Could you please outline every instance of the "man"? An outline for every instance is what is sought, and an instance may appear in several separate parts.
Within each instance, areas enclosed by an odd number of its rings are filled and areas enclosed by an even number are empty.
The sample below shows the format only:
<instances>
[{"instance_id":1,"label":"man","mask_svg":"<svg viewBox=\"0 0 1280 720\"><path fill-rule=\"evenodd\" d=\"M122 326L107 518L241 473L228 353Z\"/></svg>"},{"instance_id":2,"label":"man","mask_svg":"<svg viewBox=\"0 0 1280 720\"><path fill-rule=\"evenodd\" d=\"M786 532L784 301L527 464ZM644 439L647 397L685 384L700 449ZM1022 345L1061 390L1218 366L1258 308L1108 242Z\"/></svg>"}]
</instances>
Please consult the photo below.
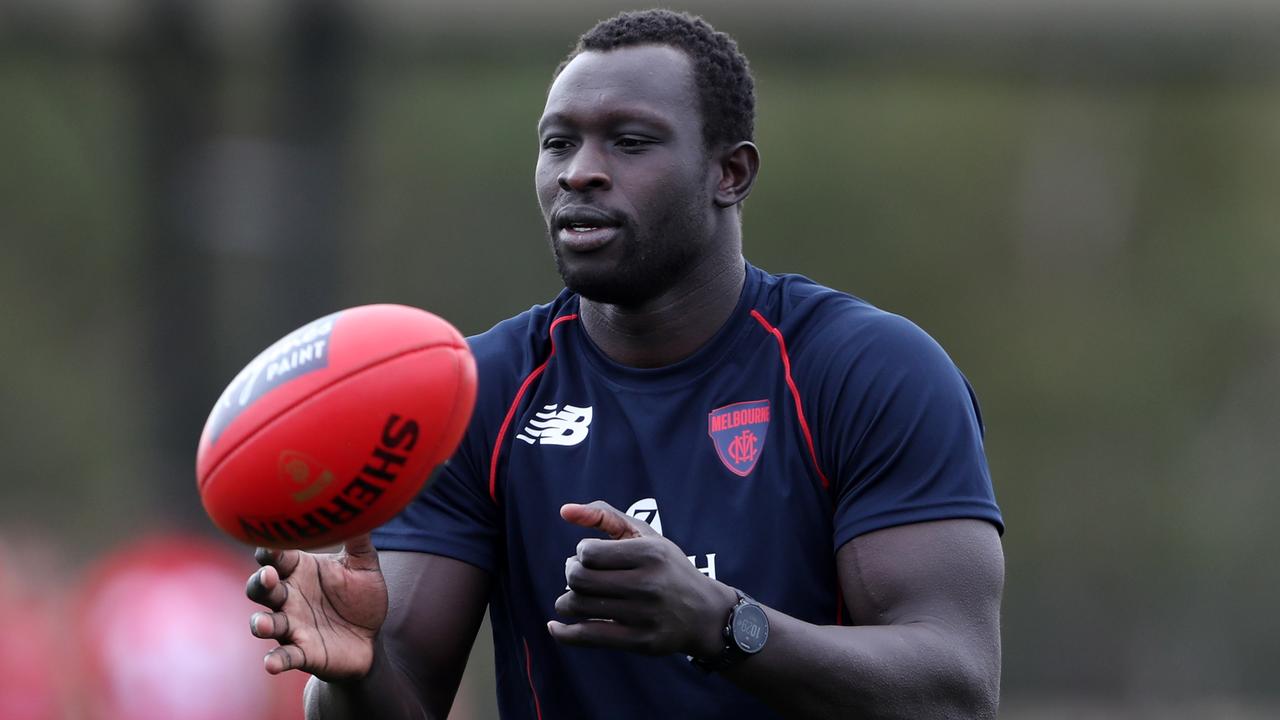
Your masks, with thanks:
<instances>
[{"instance_id":1,"label":"man","mask_svg":"<svg viewBox=\"0 0 1280 720\"><path fill-rule=\"evenodd\" d=\"M910 322L799 277L768 275L742 260L740 210L760 167L753 135L754 93L748 66L731 39L688 15L654 11L620 15L589 30L555 76L538 129L537 192L566 291L470 341L480 372L480 397L465 440L429 488L400 518L335 555L261 551L248 595L272 610L251 618L252 633L281 642L264 660L270 673L298 667L315 674L307 699L311 718L445 718L486 605L494 631L499 703L503 718L992 717L999 697L999 601L1003 582L1000 523L983 454L979 413L968 385L939 347Z\"/></svg>"}]
</instances>

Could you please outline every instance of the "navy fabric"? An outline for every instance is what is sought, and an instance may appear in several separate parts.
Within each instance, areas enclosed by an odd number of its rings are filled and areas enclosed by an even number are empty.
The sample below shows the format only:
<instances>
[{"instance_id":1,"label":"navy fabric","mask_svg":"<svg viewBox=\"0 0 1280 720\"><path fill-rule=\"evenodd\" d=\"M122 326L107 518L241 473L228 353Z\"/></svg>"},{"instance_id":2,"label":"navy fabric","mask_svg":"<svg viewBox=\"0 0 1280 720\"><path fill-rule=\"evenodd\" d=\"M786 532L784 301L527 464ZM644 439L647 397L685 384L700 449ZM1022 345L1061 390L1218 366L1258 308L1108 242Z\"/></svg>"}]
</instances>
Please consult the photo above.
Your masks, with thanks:
<instances>
[{"instance_id":1,"label":"navy fabric","mask_svg":"<svg viewBox=\"0 0 1280 720\"><path fill-rule=\"evenodd\" d=\"M506 718L634 717L775 718L764 705L718 676L702 674L682 657L655 657L559 646L545 630L556 598L565 591L564 562L588 531L567 524L557 514L561 504L601 499L652 524L684 550L695 567L789 615L817 624L835 624L840 616L834 557L839 547L860 534L900 524L952 518L980 518L1003 528L984 455L980 414L971 387L937 343L911 322L799 276L768 274L751 266L736 311L708 344L681 363L658 369L624 368L602 354L577 321L578 297L568 291L469 340L479 367L479 399L463 445L419 498L373 537L378 548L432 553L453 557L495 574L491 605L501 715ZM523 385L522 393L499 443L499 433Z\"/></svg>"}]
</instances>

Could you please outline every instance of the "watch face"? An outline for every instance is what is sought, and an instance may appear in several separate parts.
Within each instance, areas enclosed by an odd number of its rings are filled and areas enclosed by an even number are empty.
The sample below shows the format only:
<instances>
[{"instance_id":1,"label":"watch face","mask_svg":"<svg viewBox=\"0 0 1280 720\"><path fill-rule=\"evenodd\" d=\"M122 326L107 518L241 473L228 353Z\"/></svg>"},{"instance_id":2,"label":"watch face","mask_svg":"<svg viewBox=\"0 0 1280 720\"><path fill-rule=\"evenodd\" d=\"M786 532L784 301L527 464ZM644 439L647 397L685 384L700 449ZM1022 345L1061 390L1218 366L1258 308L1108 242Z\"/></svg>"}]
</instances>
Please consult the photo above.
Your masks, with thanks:
<instances>
[{"instance_id":1,"label":"watch face","mask_svg":"<svg viewBox=\"0 0 1280 720\"><path fill-rule=\"evenodd\" d=\"M768 637L769 627L767 617L760 606L752 604L746 604L738 607L733 616L732 630L734 643L744 652L750 654L758 652L762 649Z\"/></svg>"}]
</instances>

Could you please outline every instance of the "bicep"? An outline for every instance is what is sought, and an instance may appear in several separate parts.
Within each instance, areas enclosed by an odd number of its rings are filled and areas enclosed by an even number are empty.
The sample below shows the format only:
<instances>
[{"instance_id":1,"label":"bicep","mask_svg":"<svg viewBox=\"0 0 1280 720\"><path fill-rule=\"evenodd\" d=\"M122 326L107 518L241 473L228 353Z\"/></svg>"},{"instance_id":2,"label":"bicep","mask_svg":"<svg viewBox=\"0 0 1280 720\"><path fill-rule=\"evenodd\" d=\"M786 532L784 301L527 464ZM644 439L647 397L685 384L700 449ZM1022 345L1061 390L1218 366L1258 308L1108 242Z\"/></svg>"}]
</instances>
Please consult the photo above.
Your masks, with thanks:
<instances>
[{"instance_id":1,"label":"bicep","mask_svg":"<svg viewBox=\"0 0 1280 720\"><path fill-rule=\"evenodd\" d=\"M998 532L990 522L972 519L953 519L902 525L866 533L844 544L837 553L837 566L842 589L854 625L902 625L921 622L935 625L940 630L964 639L976 651L999 658L999 611L1004 579L1003 554Z\"/></svg>"},{"instance_id":2,"label":"bicep","mask_svg":"<svg viewBox=\"0 0 1280 720\"><path fill-rule=\"evenodd\" d=\"M490 573L477 567L452 558L427 553L384 551L379 556L388 589L388 615L380 634L389 656L414 683L436 712L447 713L458 685L487 604L491 578Z\"/></svg>"}]
</instances>

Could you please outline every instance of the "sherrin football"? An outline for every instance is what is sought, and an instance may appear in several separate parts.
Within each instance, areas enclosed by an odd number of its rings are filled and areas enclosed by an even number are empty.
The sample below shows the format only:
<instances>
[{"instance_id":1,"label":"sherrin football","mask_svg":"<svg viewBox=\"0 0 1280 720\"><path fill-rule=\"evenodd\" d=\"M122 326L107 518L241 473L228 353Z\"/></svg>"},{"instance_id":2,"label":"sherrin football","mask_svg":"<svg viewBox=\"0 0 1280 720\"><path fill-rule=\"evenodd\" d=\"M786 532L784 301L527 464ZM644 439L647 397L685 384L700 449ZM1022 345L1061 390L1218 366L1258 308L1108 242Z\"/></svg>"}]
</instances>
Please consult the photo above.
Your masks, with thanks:
<instances>
[{"instance_id":1,"label":"sherrin football","mask_svg":"<svg viewBox=\"0 0 1280 720\"><path fill-rule=\"evenodd\" d=\"M335 544L369 531L395 516L417 495L433 470L453 453L467 426L475 401L477 371L464 337L448 322L429 312L400 305L369 305L347 309L310 322L271 345L236 375L214 406L200 438L196 462L197 484L205 510L220 529L247 544L278 548L313 548Z\"/></svg>"}]
</instances>

